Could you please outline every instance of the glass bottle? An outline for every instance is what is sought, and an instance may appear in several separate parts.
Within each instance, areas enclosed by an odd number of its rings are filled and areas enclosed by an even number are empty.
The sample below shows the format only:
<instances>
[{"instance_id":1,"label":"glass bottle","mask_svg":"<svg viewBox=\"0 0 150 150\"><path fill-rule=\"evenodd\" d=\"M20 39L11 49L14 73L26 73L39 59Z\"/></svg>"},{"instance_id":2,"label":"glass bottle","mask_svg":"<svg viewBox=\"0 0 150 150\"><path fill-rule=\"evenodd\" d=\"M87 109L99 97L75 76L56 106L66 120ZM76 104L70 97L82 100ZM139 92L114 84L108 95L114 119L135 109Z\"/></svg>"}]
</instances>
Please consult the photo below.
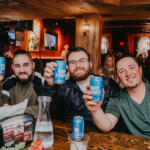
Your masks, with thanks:
<instances>
[{"instance_id":1,"label":"glass bottle","mask_svg":"<svg viewBox=\"0 0 150 150\"><path fill-rule=\"evenodd\" d=\"M50 114L49 106L51 101L51 97L44 96L40 96L38 97L39 105L39 112L38 117L35 128L34 141L38 140L37 139L41 140L41 141L43 144L44 148L47 148L52 146L54 141L53 128L51 119Z\"/></svg>"}]
</instances>

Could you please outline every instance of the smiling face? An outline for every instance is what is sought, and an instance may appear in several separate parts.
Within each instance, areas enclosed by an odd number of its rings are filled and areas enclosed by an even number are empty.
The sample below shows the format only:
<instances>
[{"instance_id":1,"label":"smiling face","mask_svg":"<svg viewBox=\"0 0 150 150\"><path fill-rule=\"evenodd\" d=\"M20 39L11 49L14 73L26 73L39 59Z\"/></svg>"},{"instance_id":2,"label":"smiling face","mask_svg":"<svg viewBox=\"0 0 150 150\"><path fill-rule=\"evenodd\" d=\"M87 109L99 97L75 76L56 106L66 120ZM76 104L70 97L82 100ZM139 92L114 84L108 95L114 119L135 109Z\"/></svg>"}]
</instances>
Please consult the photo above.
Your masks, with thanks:
<instances>
[{"instance_id":1,"label":"smiling face","mask_svg":"<svg viewBox=\"0 0 150 150\"><path fill-rule=\"evenodd\" d=\"M88 57L86 53L82 51L78 51L80 52L73 52L69 55L68 60L69 64L68 62L68 69L70 73L70 75L74 80L79 81L86 79L89 76L90 70L92 66L91 62L89 62Z\"/></svg>"},{"instance_id":2,"label":"smiling face","mask_svg":"<svg viewBox=\"0 0 150 150\"><path fill-rule=\"evenodd\" d=\"M142 68L138 66L137 62L134 62L136 61L132 58L130 57L127 57L123 58L117 62L116 69L117 67L117 72L119 79L126 88L134 88L138 86L142 81Z\"/></svg>"},{"instance_id":3,"label":"smiling face","mask_svg":"<svg viewBox=\"0 0 150 150\"><path fill-rule=\"evenodd\" d=\"M27 55L24 55L20 54L16 56L15 57L13 61L12 68L14 72L14 73L21 83L25 83L27 82L32 78L34 66L35 66L34 64Z\"/></svg>"}]
</instances>

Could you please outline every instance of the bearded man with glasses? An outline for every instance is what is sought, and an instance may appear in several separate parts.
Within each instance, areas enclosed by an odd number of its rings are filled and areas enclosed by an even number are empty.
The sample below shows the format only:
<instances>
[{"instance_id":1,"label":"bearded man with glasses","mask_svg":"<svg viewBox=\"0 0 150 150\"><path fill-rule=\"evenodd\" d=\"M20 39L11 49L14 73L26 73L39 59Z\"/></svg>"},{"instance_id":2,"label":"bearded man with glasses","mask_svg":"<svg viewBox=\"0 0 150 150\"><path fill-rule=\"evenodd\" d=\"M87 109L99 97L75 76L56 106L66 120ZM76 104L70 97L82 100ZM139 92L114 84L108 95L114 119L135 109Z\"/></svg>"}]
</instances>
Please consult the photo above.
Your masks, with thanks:
<instances>
[{"instance_id":1,"label":"bearded man with glasses","mask_svg":"<svg viewBox=\"0 0 150 150\"><path fill-rule=\"evenodd\" d=\"M44 88L43 92L45 96L51 96L52 98L51 106L50 110L52 115L60 114L64 114L62 118L66 121L71 123L74 116L83 116L85 121L85 125L88 126L94 126L94 125L90 111L86 108L83 96L84 91L86 91L87 87L90 83L90 80L92 76L97 76L96 74L92 73L91 74L92 63L90 59L90 55L84 48L80 47L76 47L71 49L70 50L67 54L66 60L67 62L67 68L70 74L70 76L69 80L66 80L65 84L57 85L53 83L53 73L57 63L53 62L47 63L44 72L44 76L46 80L44 84ZM104 111L108 100L108 98L115 94L115 93L119 91L119 87L118 86L111 78L106 77L102 77L103 79L105 93L103 102L101 106ZM59 118L60 120L60 115Z\"/></svg>"}]
</instances>

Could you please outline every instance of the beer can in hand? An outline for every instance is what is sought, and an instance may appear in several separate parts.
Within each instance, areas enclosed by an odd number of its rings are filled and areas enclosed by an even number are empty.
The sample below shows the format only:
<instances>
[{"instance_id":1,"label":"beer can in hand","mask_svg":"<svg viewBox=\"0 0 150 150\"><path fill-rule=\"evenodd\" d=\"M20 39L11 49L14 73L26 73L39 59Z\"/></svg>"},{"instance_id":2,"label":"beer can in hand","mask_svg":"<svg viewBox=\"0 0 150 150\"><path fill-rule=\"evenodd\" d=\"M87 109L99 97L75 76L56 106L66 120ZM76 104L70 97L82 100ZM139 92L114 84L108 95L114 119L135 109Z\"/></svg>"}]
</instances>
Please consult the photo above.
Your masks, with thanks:
<instances>
[{"instance_id":1,"label":"beer can in hand","mask_svg":"<svg viewBox=\"0 0 150 150\"><path fill-rule=\"evenodd\" d=\"M84 120L82 116L75 116L72 121L72 139L77 140L82 140L83 139L84 131Z\"/></svg>"},{"instance_id":2,"label":"beer can in hand","mask_svg":"<svg viewBox=\"0 0 150 150\"><path fill-rule=\"evenodd\" d=\"M92 95L93 99L91 100L98 101L102 101L103 89L103 81L102 77L92 77L90 81L90 91L92 91Z\"/></svg>"},{"instance_id":3,"label":"beer can in hand","mask_svg":"<svg viewBox=\"0 0 150 150\"><path fill-rule=\"evenodd\" d=\"M5 58L4 57L0 57L0 73L1 71L0 75L5 75Z\"/></svg>"},{"instance_id":4,"label":"beer can in hand","mask_svg":"<svg viewBox=\"0 0 150 150\"><path fill-rule=\"evenodd\" d=\"M54 74L53 82L57 84L61 84L65 83L66 71L66 63L63 61L56 61L57 66L55 67Z\"/></svg>"}]
</instances>

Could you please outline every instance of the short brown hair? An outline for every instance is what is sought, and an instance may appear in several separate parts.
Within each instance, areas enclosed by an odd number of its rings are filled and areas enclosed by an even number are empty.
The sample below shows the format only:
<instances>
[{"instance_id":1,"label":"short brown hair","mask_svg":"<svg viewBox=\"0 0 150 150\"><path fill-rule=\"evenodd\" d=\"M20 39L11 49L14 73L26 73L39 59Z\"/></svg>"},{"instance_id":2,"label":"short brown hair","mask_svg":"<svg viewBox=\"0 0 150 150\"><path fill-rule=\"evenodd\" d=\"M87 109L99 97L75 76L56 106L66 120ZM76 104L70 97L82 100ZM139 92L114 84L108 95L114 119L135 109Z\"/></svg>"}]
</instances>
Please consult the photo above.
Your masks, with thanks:
<instances>
[{"instance_id":1,"label":"short brown hair","mask_svg":"<svg viewBox=\"0 0 150 150\"><path fill-rule=\"evenodd\" d=\"M19 49L13 53L12 63L13 65L14 58L18 55L25 55L29 58L31 62L33 62L32 57L29 52L28 52L25 50Z\"/></svg>"},{"instance_id":2,"label":"short brown hair","mask_svg":"<svg viewBox=\"0 0 150 150\"><path fill-rule=\"evenodd\" d=\"M66 58L67 62L68 65L68 58L71 53L76 52L80 52L81 51L85 53L88 57L88 61L90 61L90 55L84 48L80 47L73 47L75 48L71 48L67 54Z\"/></svg>"},{"instance_id":3,"label":"short brown hair","mask_svg":"<svg viewBox=\"0 0 150 150\"><path fill-rule=\"evenodd\" d=\"M138 65L139 66L140 66L139 62L136 57L135 57L130 53L124 53L117 59L115 67L117 71L116 65L117 66L118 61L119 61L124 58L129 57L133 59Z\"/></svg>"}]
</instances>

